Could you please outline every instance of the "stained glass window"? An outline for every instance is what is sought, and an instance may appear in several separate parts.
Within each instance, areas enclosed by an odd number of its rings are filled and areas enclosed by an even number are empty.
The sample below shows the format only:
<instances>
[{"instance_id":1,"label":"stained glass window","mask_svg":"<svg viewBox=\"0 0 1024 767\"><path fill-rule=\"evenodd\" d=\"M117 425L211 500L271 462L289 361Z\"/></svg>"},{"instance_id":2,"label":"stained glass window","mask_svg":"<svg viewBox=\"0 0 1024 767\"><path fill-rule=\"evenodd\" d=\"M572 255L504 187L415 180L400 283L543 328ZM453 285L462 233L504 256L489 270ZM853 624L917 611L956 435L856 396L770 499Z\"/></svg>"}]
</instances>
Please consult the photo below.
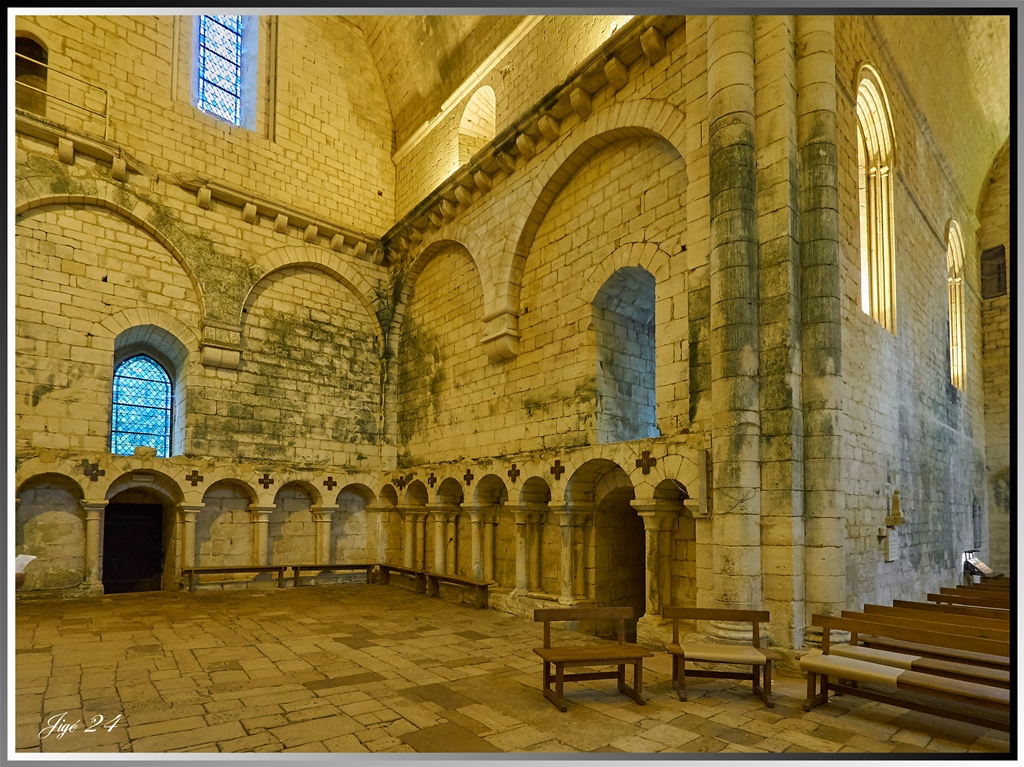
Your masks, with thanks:
<instances>
[{"instance_id":1,"label":"stained glass window","mask_svg":"<svg viewBox=\"0 0 1024 767\"><path fill-rule=\"evenodd\" d=\"M161 365L145 354L126 359L118 365L114 373L111 448L112 454L131 455L138 446L155 447L159 457L168 457L170 453L170 437L173 403L173 397L170 377Z\"/></svg>"},{"instance_id":2,"label":"stained glass window","mask_svg":"<svg viewBox=\"0 0 1024 767\"><path fill-rule=\"evenodd\" d=\"M242 16L200 16L198 50L198 108L236 125L241 125L242 49Z\"/></svg>"}]
</instances>

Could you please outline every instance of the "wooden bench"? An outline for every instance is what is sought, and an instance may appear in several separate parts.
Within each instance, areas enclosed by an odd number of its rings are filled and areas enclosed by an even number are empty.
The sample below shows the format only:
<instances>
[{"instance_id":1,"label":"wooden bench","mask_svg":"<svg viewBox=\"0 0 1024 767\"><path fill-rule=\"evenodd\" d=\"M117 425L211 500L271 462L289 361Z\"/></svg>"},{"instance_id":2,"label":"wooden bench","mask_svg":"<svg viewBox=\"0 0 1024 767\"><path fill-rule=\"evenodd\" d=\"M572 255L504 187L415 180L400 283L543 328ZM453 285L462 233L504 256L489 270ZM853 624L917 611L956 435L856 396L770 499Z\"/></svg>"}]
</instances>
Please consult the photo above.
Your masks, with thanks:
<instances>
[{"instance_id":1,"label":"wooden bench","mask_svg":"<svg viewBox=\"0 0 1024 767\"><path fill-rule=\"evenodd\" d=\"M662 612L663 617L673 619L672 643L664 643L664 649L672 655L672 681L680 701L686 701L686 676L695 677L737 679L751 681L754 694L769 707L775 707L771 694L771 660L760 647L759 627L761 623L769 623L770 617L769 611L762 611L665 606ZM679 620L735 621L752 624L752 645L740 645L705 643L679 643ZM692 668L688 673L685 666L688 661L692 663L716 663L740 665L751 670L709 670Z\"/></svg>"},{"instance_id":2,"label":"wooden bench","mask_svg":"<svg viewBox=\"0 0 1024 767\"><path fill-rule=\"evenodd\" d=\"M543 647L533 649L543 662L543 693L562 712L567 711L567 702L563 696L564 681L582 681L602 679L617 679L617 689L641 705L647 703L642 696L642 681L643 659L654 656L652 652L634 643L625 642L624 622L636 616L632 607L601 607L595 608L562 608L540 609L534 611L534 621L543 623ZM601 621L605 620L617 621L617 644L607 640L585 645L552 647L550 627L551 622L575 621ZM564 668L579 666L590 667L616 665L616 671L565 673ZM633 664L633 687L626 685L625 667ZM550 687L554 678L554 690ZM554 676L550 670L554 665Z\"/></svg>"},{"instance_id":3,"label":"wooden bench","mask_svg":"<svg viewBox=\"0 0 1024 767\"><path fill-rule=\"evenodd\" d=\"M807 673L807 698L804 704L805 711L828 702L828 692L837 692L1010 732L1010 689L952 678L854 657L848 657L832 652L830 631L849 631L852 638L865 634L880 635L903 641L914 641L942 648L963 649L974 647L976 651L994 654L1009 654L1009 643L1000 640L972 638L938 631L888 625L860 618L813 615L812 625L823 629L822 651L807 654L800 659L801 669Z\"/></svg>"},{"instance_id":4,"label":"wooden bench","mask_svg":"<svg viewBox=\"0 0 1024 767\"><path fill-rule=\"evenodd\" d=\"M439 583L449 583L467 587L473 592L473 605L478 609L485 609L488 605L488 587L494 584L494 581L484 581L456 575L427 572L425 575L426 579L426 592L429 597L439 597Z\"/></svg>"},{"instance_id":5,"label":"wooden bench","mask_svg":"<svg viewBox=\"0 0 1024 767\"><path fill-rule=\"evenodd\" d=\"M897 607L944 614L952 614L964 616L973 616L983 618L997 618L1009 620L1011 611L1007 608L1000 608L954 605L944 605L931 602L921 602L898 600L894 600L893 606Z\"/></svg>"},{"instance_id":6,"label":"wooden bench","mask_svg":"<svg viewBox=\"0 0 1024 767\"><path fill-rule=\"evenodd\" d=\"M234 574L276 572L278 576L278 587L284 587L285 571L290 565L239 565L235 566L199 566L182 568L182 577L188 579L190 593L196 591L198 576L204 574Z\"/></svg>"},{"instance_id":7,"label":"wooden bench","mask_svg":"<svg viewBox=\"0 0 1024 767\"><path fill-rule=\"evenodd\" d=\"M374 563L335 563L333 564L306 564L292 565L293 573L293 584L295 587L299 586L301 571L305 570L308 572L332 572L355 571L361 570L365 571L366 583L371 583L373 570L377 565Z\"/></svg>"},{"instance_id":8,"label":"wooden bench","mask_svg":"<svg viewBox=\"0 0 1024 767\"><path fill-rule=\"evenodd\" d=\"M388 585L390 582L390 574L395 573L411 577L413 582L413 589L415 593L426 593L426 572L421 569L413 568L397 565L377 563L378 577L378 582L382 585Z\"/></svg>"},{"instance_id":9,"label":"wooden bench","mask_svg":"<svg viewBox=\"0 0 1024 767\"><path fill-rule=\"evenodd\" d=\"M928 601L940 604L995 608L1004 609L1010 609L1009 599L1001 596L989 596L985 593L977 592L971 594L941 593L930 593L925 596Z\"/></svg>"}]
</instances>

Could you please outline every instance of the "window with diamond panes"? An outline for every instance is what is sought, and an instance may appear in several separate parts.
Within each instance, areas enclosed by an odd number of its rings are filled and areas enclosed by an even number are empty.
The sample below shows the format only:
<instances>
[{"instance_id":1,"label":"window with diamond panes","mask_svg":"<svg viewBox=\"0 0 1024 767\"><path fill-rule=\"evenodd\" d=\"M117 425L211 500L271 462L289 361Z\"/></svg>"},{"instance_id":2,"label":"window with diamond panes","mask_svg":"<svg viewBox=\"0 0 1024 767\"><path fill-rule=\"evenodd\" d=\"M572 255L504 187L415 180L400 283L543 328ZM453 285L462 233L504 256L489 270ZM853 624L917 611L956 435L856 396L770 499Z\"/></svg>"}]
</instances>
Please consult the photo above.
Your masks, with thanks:
<instances>
[{"instance_id":1,"label":"window with diamond panes","mask_svg":"<svg viewBox=\"0 0 1024 767\"><path fill-rule=\"evenodd\" d=\"M198 108L236 125L242 125L242 66L243 16L201 16L199 26L198 55Z\"/></svg>"},{"instance_id":2,"label":"window with diamond panes","mask_svg":"<svg viewBox=\"0 0 1024 767\"><path fill-rule=\"evenodd\" d=\"M114 373L111 445L111 453L131 456L137 446L156 447L158 457L170 456L170 440L173 404L171 379L163 367L147 355L137 355L125 360L118 365Z\"/></svg>"}]
</instances>

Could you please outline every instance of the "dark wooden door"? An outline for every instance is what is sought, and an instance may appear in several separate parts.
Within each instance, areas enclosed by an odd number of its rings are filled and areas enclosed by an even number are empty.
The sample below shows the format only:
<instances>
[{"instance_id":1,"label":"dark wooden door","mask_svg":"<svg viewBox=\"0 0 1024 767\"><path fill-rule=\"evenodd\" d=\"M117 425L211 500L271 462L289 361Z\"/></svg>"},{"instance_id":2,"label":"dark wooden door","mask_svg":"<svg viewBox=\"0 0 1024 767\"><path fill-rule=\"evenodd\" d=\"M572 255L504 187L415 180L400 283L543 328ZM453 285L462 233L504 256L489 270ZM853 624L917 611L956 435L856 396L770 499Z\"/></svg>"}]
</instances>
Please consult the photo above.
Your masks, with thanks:
<instances>
[{"instance_id":1,"label":"dark wooden door","mask_svg":"<svg viewBox=\"0 0 1024 767\"><path fill-rule=\"evenodd\" d=\"M110 503L105 510L103 549L103 583L105 593L118 593L160 590L163 565L162 536L163 507L159 504Z\"/></svg>"}]
</instances>

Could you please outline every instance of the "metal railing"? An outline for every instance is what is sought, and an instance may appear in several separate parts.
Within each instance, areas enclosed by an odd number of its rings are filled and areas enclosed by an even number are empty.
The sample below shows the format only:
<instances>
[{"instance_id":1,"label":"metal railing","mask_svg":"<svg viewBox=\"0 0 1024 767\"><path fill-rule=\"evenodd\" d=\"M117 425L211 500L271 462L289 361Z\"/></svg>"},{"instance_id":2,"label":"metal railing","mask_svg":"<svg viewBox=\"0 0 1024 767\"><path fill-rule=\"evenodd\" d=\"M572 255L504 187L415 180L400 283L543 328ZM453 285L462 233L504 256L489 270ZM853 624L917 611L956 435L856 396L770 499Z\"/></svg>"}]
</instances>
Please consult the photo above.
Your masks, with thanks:
<instances>
[{"instance_id":1,"label":"metal railing","mask_svg":"<svg viewBox=\"0 0 1024 767\"><path fill-rule=\"evenodd\" d=\"M45 68L48 74L45 80L45 88L38 87L16 77L16 107L45 116L45 105L52 100L86 114L86 119L97 118L103 122L103 139L109 139L110 101L110 93L105 89L95 85L81 78L20 53L16 53L16 58L28 62L33 66ZM36 97L43 106L41 110L18 102L17 93L32 93L40 94Z\"/></svg>"}]
</instances>

